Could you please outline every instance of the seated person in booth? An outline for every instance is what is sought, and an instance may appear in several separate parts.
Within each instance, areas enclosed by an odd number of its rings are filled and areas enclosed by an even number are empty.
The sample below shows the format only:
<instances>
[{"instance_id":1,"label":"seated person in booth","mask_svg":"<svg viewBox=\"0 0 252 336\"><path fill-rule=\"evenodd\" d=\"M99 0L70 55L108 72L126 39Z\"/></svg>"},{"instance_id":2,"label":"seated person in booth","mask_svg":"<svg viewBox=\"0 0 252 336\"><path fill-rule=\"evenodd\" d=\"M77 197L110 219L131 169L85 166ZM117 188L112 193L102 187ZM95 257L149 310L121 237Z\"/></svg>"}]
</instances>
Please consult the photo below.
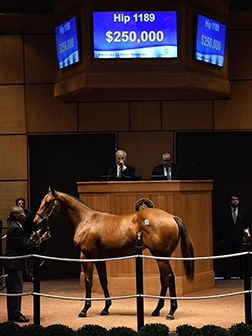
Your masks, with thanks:
<instances>
[{"instance_id":1,"label":"seated person in booth","mask_svg":"<svg viewBox=\"0 0 252 336\"><path fill-rule=\"evenodd\" d=\"M35 246L39 246L41 242L51 237L46 231L40 238L39 233L33 237L35 239L30 239L26 238L23 226L26 216L22 207L14 206L11 210L9 220L9 224L6 241L7 246L3 255L6 257L11 257L20 256L32 253L32 248ZM6 285L8 294L19 294L23 292L23 272L25 268L25 259L2 259L2 267L4 267L6 275ZM7 296L7 306L8 320L16 322L29 322L29 318L25 317L21 312L21 300L22 296Z\"/></svg>"},{"instance_id":2,"label":"seated person in booth","mask_svg":"<svg viewBox=\"0 0 252 336\"><path fill-rule=\"evenodd\" d=\"M108 170L108 175L112 176L111 177L110 179L113 180L121 180L125 179L134 180L136 179L135 174L135 168L131 166L125 164L125 162L127 157L127 153L123 150L118 150L115 155L116 157L116 165Z\"/></svg>"},{"instance_id":3,"label":"seated person in booth","mask_svg":"<svg viewBox=\"0 0 252 336\"><path fill-rule=\"evenodd\" d=\"M166 151L161 154L162 162L162 164L153 168L152 175L153 176L157 175L166 176L167 180L181 180L185 179L185 176L180 165L174 164L172 162L172 154L168 151Z\"/></svg>"}]
</instances>

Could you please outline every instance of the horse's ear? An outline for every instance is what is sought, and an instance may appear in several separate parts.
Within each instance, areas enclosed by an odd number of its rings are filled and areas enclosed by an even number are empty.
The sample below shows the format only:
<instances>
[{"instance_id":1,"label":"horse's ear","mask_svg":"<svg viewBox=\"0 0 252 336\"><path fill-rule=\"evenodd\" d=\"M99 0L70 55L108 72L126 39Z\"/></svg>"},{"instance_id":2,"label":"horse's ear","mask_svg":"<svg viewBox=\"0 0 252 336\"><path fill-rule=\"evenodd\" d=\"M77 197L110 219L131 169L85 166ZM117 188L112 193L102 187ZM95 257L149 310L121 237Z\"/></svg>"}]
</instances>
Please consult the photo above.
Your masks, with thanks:
<instances>
[{"instance_id":1,"label":"horse's ear","mask_svg":"<svg viewBox=\"0 0 252 336\"><path fill-rule=\"evenodd\" d=\"M51 186L53 185L49 186L48 193L50 193L54 196L56 197L56 193L53 186Z\"/></svg>"}]
</instances>

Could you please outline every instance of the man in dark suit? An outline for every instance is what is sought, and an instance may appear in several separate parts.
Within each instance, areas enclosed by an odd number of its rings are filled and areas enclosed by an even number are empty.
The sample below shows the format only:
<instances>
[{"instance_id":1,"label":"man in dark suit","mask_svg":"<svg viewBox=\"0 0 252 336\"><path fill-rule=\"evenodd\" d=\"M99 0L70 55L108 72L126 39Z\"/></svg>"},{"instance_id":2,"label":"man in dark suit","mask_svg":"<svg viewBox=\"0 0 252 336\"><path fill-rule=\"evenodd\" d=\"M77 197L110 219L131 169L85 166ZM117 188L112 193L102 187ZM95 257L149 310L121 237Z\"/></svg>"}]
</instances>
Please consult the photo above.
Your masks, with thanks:
<instances>
[{"instance_id":1,"label":"man in dark suit","mask_svg":"<svg viewBox=\"0 0 252 336\"><path fill-rule=\"evenodd\" d=\"M38 236L38 240L30 240L24 236L24 231L23 224L26 217L24 211L21 207L16 206L11 209L10 215L9 226L7 233L7 237L6 242L7 246L3 256L8 257L19 256L24 255L31 252L33 247L37 244L44 240L50 238L46 232L41 238ZM2 268L3 266L7 275L6 280L7 294L19 294L23 292L23 271L25 267L25 259L2 259ZM7 296L7 304L8 320L16 322L27 322L30 320L24 316L21 312L21 296Z\"/></svg>"},{"instance_id":2,"label":"man in dark suit","mask_svg":"<svg viewBox=\"0 0 252 336\"><path fill-rule=\"evenodd\" d=\"M135 168L131 166L127 165L125 165L125 162L127 157L127 153L123 150L118 150L116 153L116 165L108 170L108 175L112 176L111 177L111 180L122 179L122 180L126 178L127 177L132 180L135 180Z\"/></svg>"},{"instance_id":3,"label":"man in dark suit","mask_svg":"<svg viewBox=\"0 0 252 336\"><path fill-rule=\"evenodd\" d=\"M166 151L161 154L162 162L162 164L153 168L152 175L161 175L166 176L168 180L181 180L185 179L184 173L183 172L181 166L177 165L172 163L172 154L168 151Z\"/></svg>"},{"instance_id":4,"label":"man in dark suit","mask_svg":"<svg viewBox=\"0 0 252 336\"><path fill-rule=\"evenodd\" d=\"M34 215L32 211L27 209L25 209L25 199L21 197L20 197L15 201L17 206L21 207L24 211L26 217L24 222L23 225L24 230L24 234L26 238L30 238L33 228L33 223ZM33 262L33 258L30 258L26 259L28 274L27 276L26 271L25 269L23 275L24 281L33 281L34 276L34 272L33 267L34 269Z\"/></svg>"},{"instance_id":5,"label":"man in dark suit","mask_svg":"<svg viewBox=\"0 0 252 336\"><path fill-rule=\"evenodd\" d=\"M220 242L223 246L225 254L232 254L242 252L243 234L244 229L250 228L249 211L239 206L239 197L236 195L232 195L230 198L230 205L225 208L221 210L220 217ZM227 258L226 260L224 274L224 278L237 277L243 277L242 258L240 257L236 257L234 258Z\"/></svg>"}]
</instances>

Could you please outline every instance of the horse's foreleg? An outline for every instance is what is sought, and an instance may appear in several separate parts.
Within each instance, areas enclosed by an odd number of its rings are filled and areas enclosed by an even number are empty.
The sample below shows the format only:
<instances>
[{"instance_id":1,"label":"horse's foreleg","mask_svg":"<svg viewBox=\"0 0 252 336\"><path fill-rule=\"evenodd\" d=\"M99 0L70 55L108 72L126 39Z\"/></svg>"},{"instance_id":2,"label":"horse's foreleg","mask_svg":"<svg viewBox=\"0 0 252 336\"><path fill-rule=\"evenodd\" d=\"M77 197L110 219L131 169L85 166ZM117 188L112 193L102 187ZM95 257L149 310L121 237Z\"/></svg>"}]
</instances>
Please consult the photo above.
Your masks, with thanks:
<instances>
[{"instance_id":1,"label":"horse's foreleg","mask_svg":"<svg viewBox=\"0 0 252 336\"><path fill-rule=\"evenodd\" d=\"M85 280L86 298L91 298L91 293L93 282L93 263L91 262L86 262L82 264L84 272ZM84 307L80 313L79 313L78 317L86 317L88 309L91 307L91 300L86 300L85 303Z\"/></svg>"},{"instance_id":2,"label":"horse's foreleg","mask_svg":"<svg viewBox=\"0 0 252 336\"><path fill-rule=\"evenodd\" d=\"M161 291L160 296L165 296L167 291L168 286L169 288L170 296L172 297L176 297L175 280L174 274L172 270L168 261L157 261L159 266L161 283ZM175 299L171 299L171 302L170 311L167 316L166 319L174 319L174 314L177 308L177 300ZM159 299L157 306L154 311L153 310L152 316L159 316L160 312L160 311L164 306L164 299Z\"/></svg>"},{"instance_id":3,"label":"horse's foreleg","mask_svg":"<svg viewBox=\"0 0 252 336\"><path fill-rule=\"evenodd\" d=\"M101 286L104 293L105 298L110 298L110 295L108 289L108 284L106 268L106 263L104 262L97 262L96 265L97 271L98 273ZM112 303L111 300L106 300L104 309L102 311L100 314L101 315L108 315L109 313L109 309Z\"/></svg>"}]
</instances>

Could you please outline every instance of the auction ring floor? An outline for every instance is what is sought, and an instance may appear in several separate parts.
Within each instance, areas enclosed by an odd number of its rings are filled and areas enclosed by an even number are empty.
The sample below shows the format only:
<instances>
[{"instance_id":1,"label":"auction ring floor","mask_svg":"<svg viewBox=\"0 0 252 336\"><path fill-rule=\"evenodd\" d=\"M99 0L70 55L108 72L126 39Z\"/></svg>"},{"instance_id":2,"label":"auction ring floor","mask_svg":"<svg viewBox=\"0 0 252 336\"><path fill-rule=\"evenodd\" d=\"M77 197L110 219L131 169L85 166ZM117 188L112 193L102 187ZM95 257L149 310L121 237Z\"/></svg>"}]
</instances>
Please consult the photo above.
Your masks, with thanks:
<instances>
[{"instance_id":1,"label":"auction ring floor","mask_svg":"<svg viewBox=\"0 0 252 336\"><path fill-rule=\"evenodd\" d=\"M144 323L160 323L168 325L171 331L174 331L178 325L188 324L199 328L207 324L212 324L227 328L236 323L245 322L244 294L215 299L193 300L178 300L178 310L176 311L174 320L166 320L165 318L169 310L170 301L166 300L165 305L159 317L152 317L151 312L156 307L157 299L144 298ZM104 306L104 301L94 301L90 309L86 318L78 318L79 312L83 309L84 301L76 301L64 300L41 297L41 310L40 325L47 326L53 324L61 324L66 325L75 330L81 327L85 324L97 324L108 329L112 327L125 326L137 330L136 299L113 300L109 316L100 316L100 313ZM71 280L42 280L40 286L40 293L71 297L85 297L85 293L80 287L79 280ZM208 296L243 291L244 284L243 280L237 279L229 280L216 280L214 288L200 291L184 295L186 297L193 297ZM33 295L22 297L22 313L31 320L29 323L33 323ZM7 321L6 296L0 296L0 323ZM24 292L31 292L33 289L33 284L25 281L24 286ZM93 293L93 297L102 297L101 294ZM7 289L3 289L1 293L5 293Z\"/></svg>"}]
</instances>

